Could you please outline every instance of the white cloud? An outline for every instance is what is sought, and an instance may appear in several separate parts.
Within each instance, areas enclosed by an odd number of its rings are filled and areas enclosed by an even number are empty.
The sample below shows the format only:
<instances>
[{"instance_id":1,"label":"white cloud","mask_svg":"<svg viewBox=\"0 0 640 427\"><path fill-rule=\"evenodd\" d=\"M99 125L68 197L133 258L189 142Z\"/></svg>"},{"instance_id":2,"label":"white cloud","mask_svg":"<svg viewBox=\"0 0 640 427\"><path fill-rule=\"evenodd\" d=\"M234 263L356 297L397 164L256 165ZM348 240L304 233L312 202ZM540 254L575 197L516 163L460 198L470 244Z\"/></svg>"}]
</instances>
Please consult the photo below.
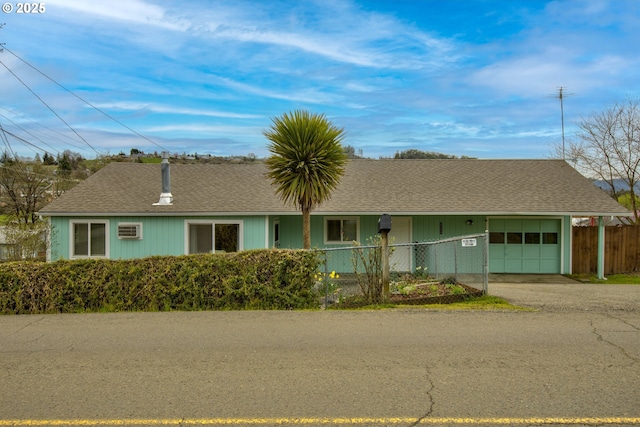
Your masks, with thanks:
<instances>
[{"instance_id":1,"label":"white cloud","mask_svg":"<svg viewBox=\"0 0 640 427\"><path fill-rule=\"evenodd\" d=\"M454 49L450 41L429 35L386 15L365 11L346 1L337 2L318 3L315 8L305 9L309 16L300 16L297 8L288 8L275 14L275 9L265 11L261 9L254 10L255 5L239 3L235 11L217 9L208 15L213 22L201 22L193 27L200 29L202 38L224 39L244 43L254 43L294 49L334 61L364 67L400 69L413 69L451 61L449 55ZM415 49L415 55L407 55L406 50L398 51L398 46L406 47L407 43ZM224 22L218 18L219 13L228 19ZM245 9L247 13L239 13L240 7ZM273 8L278 8L278 3L272 3Z\"/></svg>"},{"instance_id":2,"label":"white cloud","mask_svg":"<svg viewBox=\"0 0 640 427\"><path fill-rule=\"evenodd\" d=\"M260 115L218 111L207 109L184 108L157 104L137 102L115 102L111 103L93 104L100 109L109 109L131 111L145 111L157 113L183 115L198 116L217 117L235 119L254 119L264 117Z\"/></svg>"},{"instance_id":3,"label":"white cloud","mask_svg":"<svg viewBox=\"0 0 640 427\"><path fill-rule=\"evenodd\" d=\"M274 90L239 82L226 77L212 76L219 83L238 92L245 94L288 101L315 104L329 104L337 102L336 98L331 94L317 90L313 88L295 89L288 89Z\"/></svg>"},{"instance_id":4,"label":"white cloud","mask_svg":"<svg viewBox=\"0 0 640 427\"><path fill-rule=\"evenodd\" d=\"M229 135L240 136L258 136L262 135L262 128L246 126L238 126L222 125L218 126L214 125L198 124L170 124L172 125L152 126L146 127L145 132L149 133L166 132L177 132L183 135L187 133L206 134L218 137L222 135L229 136Z\"/></svg>"},{"instance_id":5,"label":"white cloud","mask_svg":"<svg viewBox=\"0 0 640 427\"><path fill-rule=\"evenodd\" d=\"M533 98L546 96L556 88L561 86L580 91L584 93L607 84L612 79L617 79L622 71L630 68L630 59L614 55L607 55L599 56L594 53L593 57L586 59L576 55L571 56L549 51L527 55L526 54L490 64L469 75L468 82L473 85L484 86L490 88L500 96L512 96Z\"/></svg>"},{"instance_id":6,"label":"white cloud","mask_svg":"<svg viewBox=\"0 0 640 427\"><path fill-rule=\"evenodd\" d=\"M183 22L177 21L170 19L166 16L166 11L161 7L151 3L139 0L115 1L97 1L75 0L57 0L54 7L52 4L50 7L70 9L75 12L79 12L110 20L127 21L132 23L157 26L172 30L184 30L188 26Z\"/></svg>"}]
</instances>

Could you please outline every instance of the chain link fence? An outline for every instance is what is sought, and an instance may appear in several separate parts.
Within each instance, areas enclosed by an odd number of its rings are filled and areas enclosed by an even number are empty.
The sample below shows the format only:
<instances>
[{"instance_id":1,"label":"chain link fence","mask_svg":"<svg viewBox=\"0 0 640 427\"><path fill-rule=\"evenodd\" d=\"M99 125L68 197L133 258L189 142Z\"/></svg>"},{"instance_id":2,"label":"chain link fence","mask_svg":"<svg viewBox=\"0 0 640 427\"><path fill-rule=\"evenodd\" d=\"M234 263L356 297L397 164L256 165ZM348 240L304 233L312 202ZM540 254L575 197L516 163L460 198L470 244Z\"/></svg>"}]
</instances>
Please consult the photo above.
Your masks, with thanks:
<instances>
[{"instance_id":1,"label":"chain link fence","mask_svg":"<svg viewBox=\"0 0 640 427\"><path fill-rule=\"evenodd\" d=\"M395 244L389 244L389 263L391 292L398 291L397 284L408 278L413 282L421 282L428 283L443 282L463 284L485 294L488 292L488 240L487 233L448 238L436 241ZM320 249L324 262L317 276L318 289L324 296L325 306L338 298L378 291L366 288L362 283L367 283L382 286L382 248L378 239L374 239L374 244L366 245L355 244L351 246Z\"/></svg>"}]
</instances>

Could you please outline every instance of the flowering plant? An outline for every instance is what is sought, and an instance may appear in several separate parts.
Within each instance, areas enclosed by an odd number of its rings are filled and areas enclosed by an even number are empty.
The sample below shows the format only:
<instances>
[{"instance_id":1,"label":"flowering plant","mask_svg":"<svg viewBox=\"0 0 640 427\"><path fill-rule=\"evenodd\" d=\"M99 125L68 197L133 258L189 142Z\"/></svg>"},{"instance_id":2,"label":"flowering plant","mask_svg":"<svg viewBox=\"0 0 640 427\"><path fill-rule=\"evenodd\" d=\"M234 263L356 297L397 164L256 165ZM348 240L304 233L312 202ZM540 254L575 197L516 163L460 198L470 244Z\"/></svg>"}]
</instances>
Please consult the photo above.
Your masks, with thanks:
<instances>
[{"instance_id":1,"label":"flowering plant","mask_svg":"<svg viewBox=\"0 0 640 427\"><path fill-rule=\"evenodd\" d=\"M341 289L338 283L332 281L339 279L340 275L333 271L330 273L323 273L319 272L314 275L314 279L316 280L316 286L320 291L324 283L324 288L326 296L335 296L338 301L342 299Z\"/></svg>"}]
</instances>

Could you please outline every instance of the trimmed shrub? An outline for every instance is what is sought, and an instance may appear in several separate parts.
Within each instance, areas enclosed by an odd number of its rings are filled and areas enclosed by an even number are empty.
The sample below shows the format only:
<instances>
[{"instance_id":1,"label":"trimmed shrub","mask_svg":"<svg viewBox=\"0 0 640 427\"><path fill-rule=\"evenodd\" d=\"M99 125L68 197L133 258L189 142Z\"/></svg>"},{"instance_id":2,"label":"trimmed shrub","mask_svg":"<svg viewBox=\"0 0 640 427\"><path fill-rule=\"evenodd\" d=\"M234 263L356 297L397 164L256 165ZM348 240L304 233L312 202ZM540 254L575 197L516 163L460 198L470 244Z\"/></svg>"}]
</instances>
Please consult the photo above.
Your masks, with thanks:
<instances>
[{"instance_id":1,"label":"trimmed shrub","mask_svg":"<svg viewBox=\"0 0 640 427\"><path fill-rule=\"evenodd\" d=\"M30 262L13 262L0 265L0 314L135 311L272 309L291 309L314 308L318 307L318 296L314 290L314 276L320 263L317 252L296 250L250 250L236 253L175 256L158 256L132 260L90 260L58 261L50 263Z\"/></svg>"}]
</instances>

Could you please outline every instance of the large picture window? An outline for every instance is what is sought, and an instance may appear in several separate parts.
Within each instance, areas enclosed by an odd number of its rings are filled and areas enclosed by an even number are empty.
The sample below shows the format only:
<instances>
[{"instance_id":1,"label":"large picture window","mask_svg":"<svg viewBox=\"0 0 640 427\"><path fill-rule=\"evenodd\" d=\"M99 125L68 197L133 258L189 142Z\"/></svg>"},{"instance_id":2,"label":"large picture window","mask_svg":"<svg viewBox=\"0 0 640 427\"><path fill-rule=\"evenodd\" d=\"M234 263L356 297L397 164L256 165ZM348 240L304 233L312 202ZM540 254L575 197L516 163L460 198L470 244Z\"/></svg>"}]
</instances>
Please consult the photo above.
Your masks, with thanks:
<instances>
[{"instance_id":1,"label":"large picture window","mask_svg":"<svg viewBox=\"0 0 640 427\"><path fill-rule=\"evenodd\" d=\"M344 218L325 218L325 243L351 243L354 241L359 241L359 219L356 217L348 217Z\"/></svg>"},{"instance_id":2,"label":"large picture window","mask_svg":"<svg viewBox=\"0 0 640 427\"><path fill-rule=\"evenodd\" d=\"M70 258L75 258L108 257L108 221L88 221L72 221L70 225L71 235L71 239Z\"/></svg>"},{"instance_id":3,"label":"large picture window","mask_svg":"<svg viewBox=\"0 0 640 427\"><path fill-rule=\"evenodd\" d=\"M194 221L186 223L186 254L222 252L237 252L242 250L242 222L228 221Z\"/></svg>"}]
</instances>

